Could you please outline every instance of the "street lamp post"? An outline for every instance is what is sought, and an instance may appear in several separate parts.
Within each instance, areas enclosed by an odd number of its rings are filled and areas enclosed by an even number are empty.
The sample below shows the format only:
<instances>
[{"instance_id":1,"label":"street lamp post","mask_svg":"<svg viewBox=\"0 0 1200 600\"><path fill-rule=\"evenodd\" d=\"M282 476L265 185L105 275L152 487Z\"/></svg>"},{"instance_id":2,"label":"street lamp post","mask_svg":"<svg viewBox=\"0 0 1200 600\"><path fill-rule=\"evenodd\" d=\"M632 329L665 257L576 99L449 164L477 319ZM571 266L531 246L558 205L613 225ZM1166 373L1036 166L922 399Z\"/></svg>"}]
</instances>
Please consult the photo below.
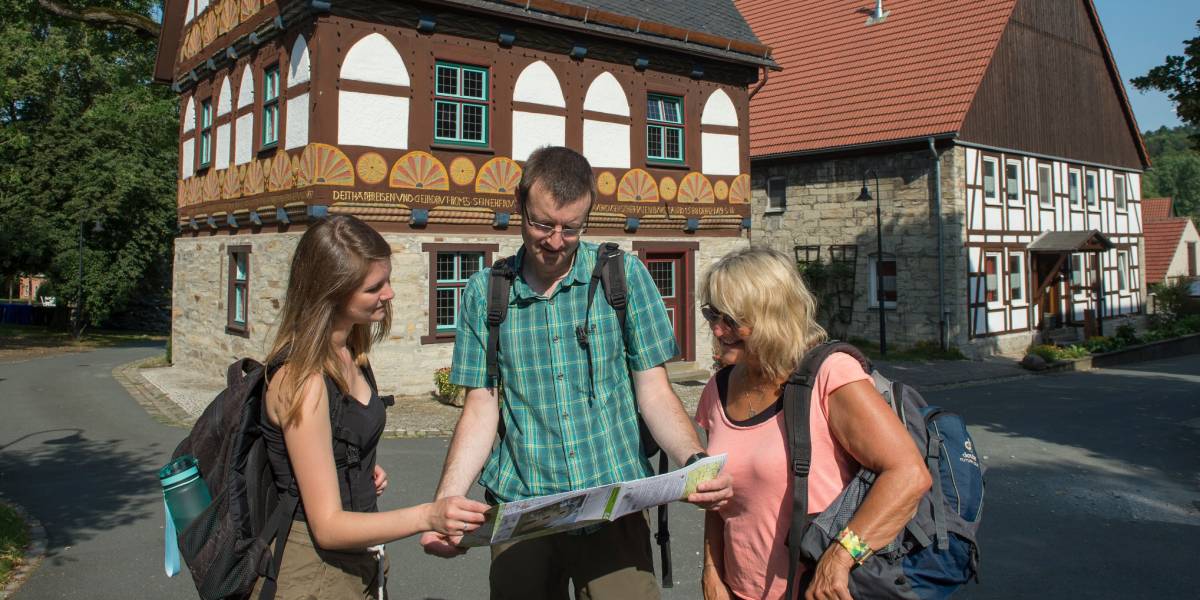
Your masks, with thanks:
<instances>
[{"instance_id":1,"label":"street lamp post","mask_svg":"<svg viewBox=\"0 0 1200 600\"><path fill-rule=\"evenodd\" d=\"M72 331L73 339L78 341L82 333L83 287L84 261L83 262L84 247L84 231L86 220L81 217L78 232L78 258L77 289ZM95 234L104 230L99 219L96 219L92 230Z\"/></svg>"},{"instance_id":2,"label":"street lamp post","mask_svg":"<svg viewBox=\"0 0 1200 600\"><path fill-rule=\"evenodd\" d=\"M876 190L875 199L876 207L876 220L877 248L875 268L876 297L879 315L879 337L880 355L886 357L887 352L886 333L885 295L883 286L882 263L883 259L881 213L879 186L878 176L874 169L868 169L863 176L863 185L857 201L872 201L868 186L868 176L874 177Z\"/></svg>"}]
</instances>

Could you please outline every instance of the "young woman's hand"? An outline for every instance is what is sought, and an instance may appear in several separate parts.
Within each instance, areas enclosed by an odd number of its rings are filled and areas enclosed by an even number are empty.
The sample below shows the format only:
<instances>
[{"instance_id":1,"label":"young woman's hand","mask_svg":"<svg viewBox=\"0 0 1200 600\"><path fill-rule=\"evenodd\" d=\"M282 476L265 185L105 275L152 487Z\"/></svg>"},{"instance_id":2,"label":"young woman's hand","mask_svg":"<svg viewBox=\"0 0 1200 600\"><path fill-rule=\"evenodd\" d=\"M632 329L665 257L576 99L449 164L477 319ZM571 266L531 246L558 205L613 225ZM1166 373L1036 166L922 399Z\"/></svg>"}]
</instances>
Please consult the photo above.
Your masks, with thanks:
<instances>
[{"instance_id":1,"label":"young woman's hand","mask_svg":"<svg viewBox=\"0 0 1200 600\"><path fill-rule=\"evenodd\" d=\"M377 496L382 495L388 485L388 481L386 472L380 465L375 465L374 469L373 478L375 489Z\"/></svg>"},{"instance_id":2,"label":"young woman's hand","mask_svg":"<svg viewBox=\"0 0 1200 600\"><path fill-rule=\"evenodd\" d=\"M484 513L490 506L461 496L453 496L440 499L432 503L426 505L426 530L435 532L450 537L458 537L476 529L485 521Z\"/></svg>"},{"instance_id":3,"label":"young woman's hand","mask_svg":"<svg viewBox=\"0 0 1200 600\"><path fill-rule=\"evenodd\" d=\"M704 600L731 600L732 596L727 585L721 578L715 567L711 567L706 565L702 573L702 588Z\"/></svg>"}]
</instances>

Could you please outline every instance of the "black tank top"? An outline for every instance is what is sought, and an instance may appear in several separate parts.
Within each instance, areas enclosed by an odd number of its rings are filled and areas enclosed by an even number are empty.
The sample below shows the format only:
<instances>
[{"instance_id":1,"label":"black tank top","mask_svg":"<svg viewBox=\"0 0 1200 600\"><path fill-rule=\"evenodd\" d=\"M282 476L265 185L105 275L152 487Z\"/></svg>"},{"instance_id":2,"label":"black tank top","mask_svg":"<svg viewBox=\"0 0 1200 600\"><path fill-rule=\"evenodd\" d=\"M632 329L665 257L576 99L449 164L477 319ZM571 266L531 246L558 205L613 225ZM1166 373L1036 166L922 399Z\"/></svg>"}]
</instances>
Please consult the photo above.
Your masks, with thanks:
<instances>
[{"instance_id":1,"label":"black tank top","mask_svg":"<svg viewBox=\"0 0 1200 600\"><path fill-rule=\"evenodd\" d=\"M371 367L367 364L361 368L371 390L371 397L366 405L340 390L330 376L325 377L330 410L330 421L333 428L333 449L343 510L355 512L374 512L378 511L373 476L377 453L377 447L386 423L386 406L393 404L391 395L380 397ZM298 494L298 488L294 489L293 471L281 429L270 421L264 409L260 420L269 460L273 470L276 486L280 494L291 493ZM295 520L306 521L302 500L296 511Z\"/></svg>"}]
</instances>

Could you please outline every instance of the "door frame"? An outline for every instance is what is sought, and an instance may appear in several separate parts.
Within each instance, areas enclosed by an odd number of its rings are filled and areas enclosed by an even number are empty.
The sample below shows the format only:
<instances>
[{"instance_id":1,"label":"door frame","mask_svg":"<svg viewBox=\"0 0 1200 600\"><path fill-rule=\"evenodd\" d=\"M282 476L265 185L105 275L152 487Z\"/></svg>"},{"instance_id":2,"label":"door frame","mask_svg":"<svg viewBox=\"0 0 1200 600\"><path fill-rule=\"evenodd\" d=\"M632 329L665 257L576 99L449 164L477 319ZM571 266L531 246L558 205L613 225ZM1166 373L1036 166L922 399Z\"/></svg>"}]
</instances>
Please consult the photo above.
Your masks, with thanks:
<instances>
[{"instance_id":1,"label":"door frame","mask_svg":"<svg viewBox=\"0 0 1200 600\"><path fill-rule=\"evenodd\" d=\"M685 319L682 328L685 338L681 346L681 354L677 360L688 362L695 362L696 350L695 294L696 276L695 272L696 252L700 246L699 242L675 241L638 241L634 240L632 246L640 261L645 265L649 253L670 253L681 254L684 273L683 280L683 289L682 310L678 311L677 318Z\"/></svg>"}]
</instances>

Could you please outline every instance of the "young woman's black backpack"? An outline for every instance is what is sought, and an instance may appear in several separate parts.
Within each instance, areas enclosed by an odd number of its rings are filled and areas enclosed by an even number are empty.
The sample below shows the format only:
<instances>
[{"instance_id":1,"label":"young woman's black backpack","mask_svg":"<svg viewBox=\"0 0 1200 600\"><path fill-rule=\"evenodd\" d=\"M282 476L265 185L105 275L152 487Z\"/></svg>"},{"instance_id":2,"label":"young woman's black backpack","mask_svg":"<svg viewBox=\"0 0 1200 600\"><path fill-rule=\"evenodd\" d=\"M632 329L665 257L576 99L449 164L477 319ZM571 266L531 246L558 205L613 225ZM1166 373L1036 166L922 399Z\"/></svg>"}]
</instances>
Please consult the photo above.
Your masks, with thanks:
<instances>
[{"instance_id":1,"label":"young woman's black backpack","mask_svg":"<svg viewBox=\"0 0 1200 600\"><path fill-rule=\"evenodd\" d=\"M282 560L284 546L299 503L299 491L293 479L287 493L278 493L261 428L266 387L266 371L261 363L249 358L236 361L227 370L227 386L209 405L195 423L190 433L174 450L173 459L188 453L195 457L214 501L179 535L179 550L190 571L202 600L249 599L260 576L265 579L259 598L273 600L277 587L276 577ZM335 460L341 467L356 454L346 442L338 438L343 407L349 396L330 394L330 419L335 438L334 449ZM372 390L378 389L369 365L364 371ZM389 405L391 397L380 398ZM334 385L327 377L326 386Z\"/></svg>"}]
</instances>

